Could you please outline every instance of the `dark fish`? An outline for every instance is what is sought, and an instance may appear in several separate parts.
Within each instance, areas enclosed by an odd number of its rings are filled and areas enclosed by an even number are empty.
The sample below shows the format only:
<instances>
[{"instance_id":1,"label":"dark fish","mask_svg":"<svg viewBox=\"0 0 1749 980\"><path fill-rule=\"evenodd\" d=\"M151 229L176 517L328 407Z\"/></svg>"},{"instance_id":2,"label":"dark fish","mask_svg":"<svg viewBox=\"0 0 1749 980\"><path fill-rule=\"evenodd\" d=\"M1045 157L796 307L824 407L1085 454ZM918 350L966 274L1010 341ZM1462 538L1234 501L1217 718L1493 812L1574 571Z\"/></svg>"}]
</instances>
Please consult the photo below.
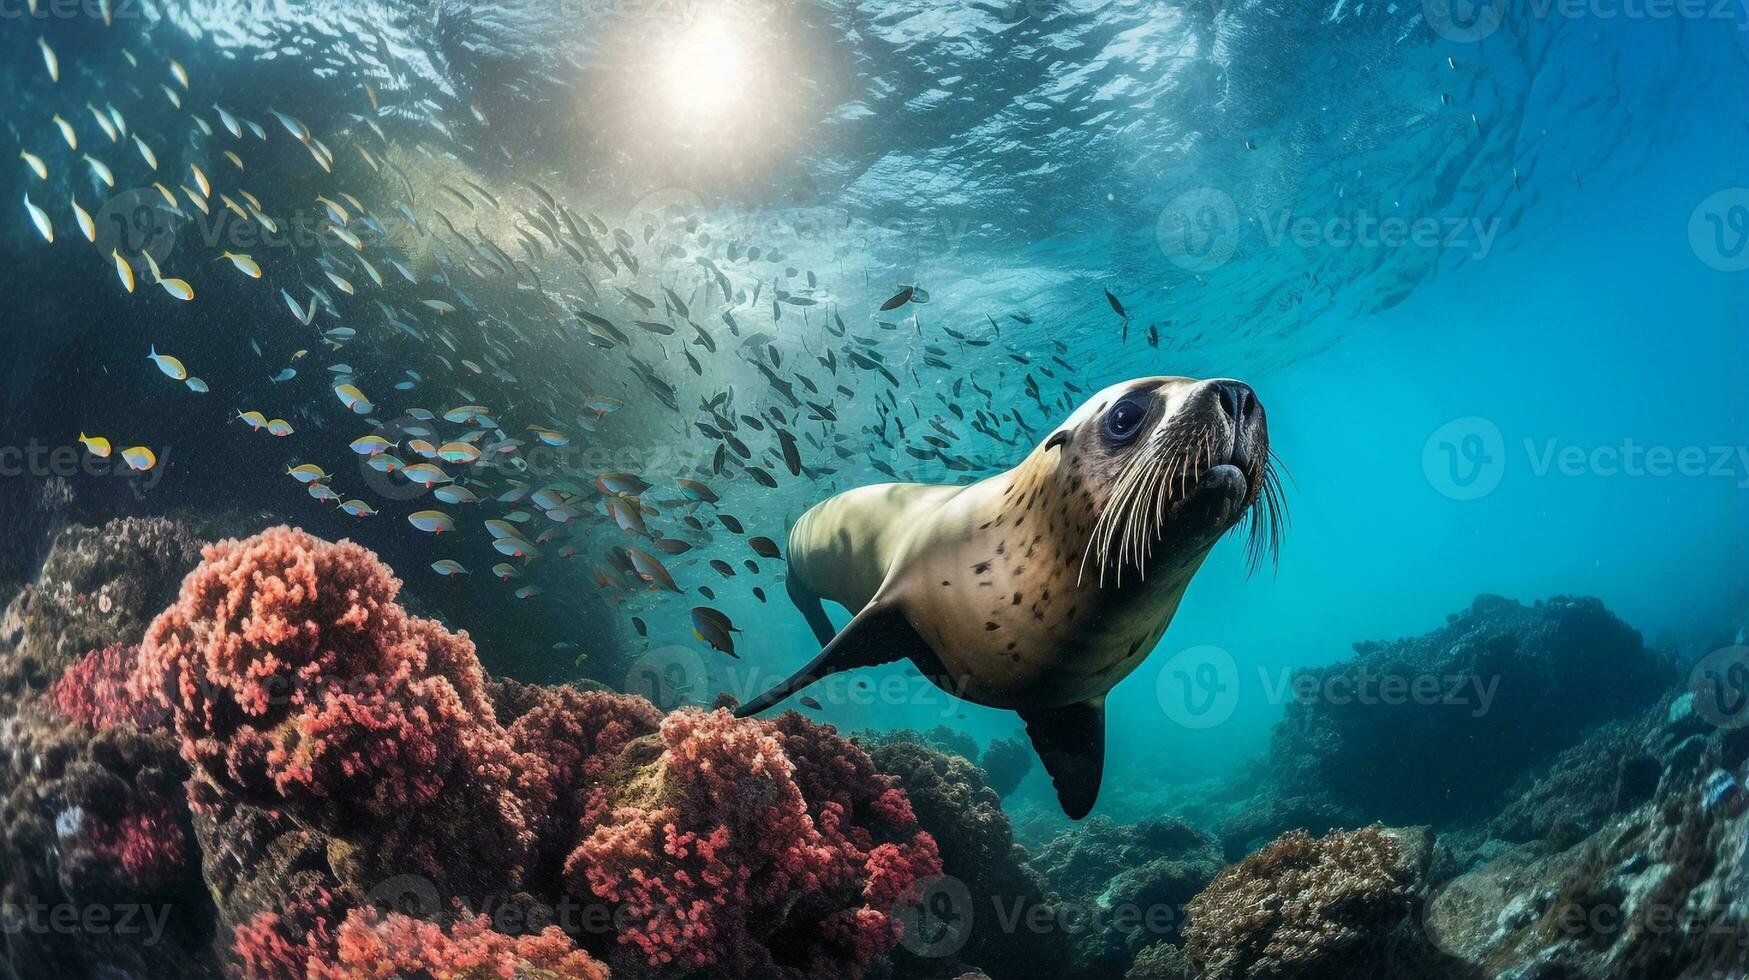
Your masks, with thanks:
<instances>
[{"instance_id":1,"label":"dark fish","mask_svg":"<svg viewBox=\"0 0 1749 980\"><path fill-rule=\"evenodd\" d=\"M782 557L778 546L771 538L764 536L754 536L747 541L749 545L755 553L762 557L776 559Z\"/></svg>"},{"instance_id":2,"label":"dark fish","mask_svg":"<svg viewBox=\"0 0 1749 980\"><path fill-rule=\"evenodd\" d=\"M743 525L738 519L731 515L724 513L720 513L716 516L722 525L733 533L738 534L744 534L745 530Z\"/></svg>"},{"instance_id":3,"label":"dark fish","mask_svg":"<svg viewBox=\"0 0 1749 980\"><path fill-rule=\"evenodd\" d=\"M768 488L777 488L778 484L774 477L766 470L758 466L746 466L745 470L755 481Z\"/></svg>"},{"instance_id":4,"label":"dark fish","mask_svg":"<svg viewBox=\"0 0 1749 980\"><path fill-rule=\"evenodd\" d=\"M630 620L639 636L646 638L648 637L647 625L641 618L634 616Z\"/></svg>"},{"instance_id":5,"label":"dark fish","mask_svg":"<svg viewBox=\"0 0 1749 980\"><path fill-rule=\"evenodd\" d=\"M813 710L822 710L822 705L818 700L810 696L801 696L798 700L802 705Z\"/></svg>"},{"instance_id":6,"label":"dark fish","mask_svg":"<svg viewBox=\"0 0 1749 980\"><path fill-rule=\"evenodd\" d=\"M915 293L914 286L905 286L881 305L879 309L883 312L893 310L911 301Z\"/></svg>"},{"instance_id":7,"label":"dark fish","mask_svg":"<svg viewBox=\"0 0 1749 980\"><path fill-rule=\"evenodd\" d=\"M756 599L762 603L767 602L767 598L765 593L761 587L754 587L752 593Z\"/></svg>"},{"instance_id":8,"label":"dark fish","mask_svg":"<svg viewBox=\"0 0 1749 980\"><path fill-rule=\"evenodd\" d=\"M734 568L728 562L718 559L712 559L709 563L710 567L725 577L733 577L737 574Z\"/></svg>"},{"instance_id":9,"label":"dark fish","mask_svg":"<svg viewBox=\"0 0 1749 980\"><path fill-rule=\"evenodd\" d=\"M1129 316L1123 305L1119 300L1109 289L1105 289L1104 294L1109 304L1116 314L1127 320Z\"/></svg>"},{"instance_id":10,"label":"dark fish","mask_svg":"<svg viewBox=\"0 0 1749 980\"><path fill-rule=\"evenodd\" d=\"M801 474L802 465L796 439L787 431L778 427L775 431L780 443L785 464L793 476Z\"/></svg>"}]
</instances>

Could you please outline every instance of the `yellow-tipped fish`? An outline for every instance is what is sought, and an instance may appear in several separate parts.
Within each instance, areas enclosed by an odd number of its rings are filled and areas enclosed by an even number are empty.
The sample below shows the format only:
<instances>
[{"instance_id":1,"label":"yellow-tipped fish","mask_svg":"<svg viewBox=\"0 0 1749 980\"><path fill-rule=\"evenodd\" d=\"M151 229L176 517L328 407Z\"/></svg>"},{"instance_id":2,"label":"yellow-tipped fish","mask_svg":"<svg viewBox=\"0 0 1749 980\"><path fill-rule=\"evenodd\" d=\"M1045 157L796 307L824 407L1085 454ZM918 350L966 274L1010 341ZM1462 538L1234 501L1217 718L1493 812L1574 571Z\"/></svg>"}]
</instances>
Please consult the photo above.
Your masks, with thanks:
<instances>
[{"instance_id":1,"label":"yellow-tipped fish","mask_svg":"<svg viewBox=\"0 0 1749 980\"><path fill-rule=\"evenodd\" d=\"M269 434L278 437L284 437L292 435L294 431L293 427L284 419L276 418L267 421L265 426Z\"/></svg>"},{"instance_id":2,"label":"yellow-tipped fish","mask_svg":"<svg viewBox=\"0 0 1749 980\"><path fill-rule=\"evenodd\" d=\"M70 204L81 232L89 242L95 242L96 232L94 221L91 215L78 204L75 198L70 198Z\"/></svg>"},{"instance_id":3,"label":"yellow-tipped fish","mask_svg":"<svg viewBox=\"0 0 1749 980\"><path fill-rule=\"evenodd\" d=\"M52 117L52 121L59 129L70 150L77 151L77 136L75 131L67 120L57 114Z\"/></svg>"},{"instance_id":4,"label":"yellow-tipped fish","mask_svg":"<svg viewBox=\"0 0 1749 980\"><path fill-rule=\"evenodd\" d=\"M203 197L212 197L212 188L206 176L198 165L191 164L190 168L196 183Z\"/></svg>"},{"instance_id":5,"label":"yellow-tipped fish","mask_svg":"<svg viewBox=\"0 0 1749 980\"><path fill-rule=\"evenodd\" d=\"M96 437L88 436L81 431L78 439L91 455L101 458L106 458L111 455L112 449L110 442L105 438L100 436Z\"/></svg>"},{"instance_id":6,"label":"yellow-tipped fish","mask_svg":"<svg viewBox=\"0 0 1749 980\"><path fill-rule=\"evenodd\" d=\"M139 153L151 170L156 171L158 164L155 154L136 132L131 137L137 147Z\"/></svg>"},{"instance_id":7,"label":"yellow-tipped fish","mask_svg":"<svg viewBox=\"0 0 1749 980\"><path fill-rule=\"evenodd\" d=\"M26 164L29 169L37 175L39 179L48 180L48 173L46 165L42 159L36 155L25 150L20 150L20 157Z\"/></svg>"},{"instance_id":8,"label":"yellow-tipped fish","mask_svg":"<svg viewBox=\"0 0 1749 980\"><path fill-rule=\"evenodd\" d=\"M190 83L188 74L182 65L176 59L171 59L169 64L170 70L172 75L185 91L189 89Z\"/></svg>"},{"instance_id":9,"label":"yellow-tipped fish","mask_svg":"<svg viewBox=\"0 0 1749 980\"><path fill-rule=\"evenodd\" d=\"M349 216L346 210L339 204L326 197L318 195L315 200L324 205L332 219L339 224L344 225L349 224Z\"/></svg>"},{"instance_id":10,"label":"yellow-tipped fish","mask_svg":"<svg viewBox=\"0 0 1749 980\"><path fill-rule=\"evenodd\" d=\"M325 221L324 226L343 242L356 250L362 251L363 243L357 236L345 228L331 221Z\"/></svg>"},{"instance_id":11,"label":"yellow-tipped fish","mask_svg":"<svg viewBox=\"0 0 1749 980\"><path fill-rule=\"evenodd\" d=\"M192 301L194 294L192 287L184 280L177 278L158 278L158 282L166 292L176 299L184 301Z\"/></svg>"},{"instance_id":12,"label":"yellow-tipped fish","mask_svg":"<svg viewBox=\"0 0 1749 980\"><path fill-rule=\"evenodd\" d=\"M29 200L28 193L24 197L24 204L33 222L45 241L52 244L54 240L53 227L47 214Z\"/></svg>"},{"instance_id":13,"label":"yellow-tipped fish","mask_svg":"<svg viewBox=\"0 0 1749 980\"><path fill-rule=\"evenodd\" d=\"M288 467L286 473L302 483L308 484L330 478L332 474L325 473L320 466L313 464L302 464L295 467Z\"/></svg>"},{"instance_id":14,"label":"yellow-tipped fish","mask_svg":"<svg viewBox=\"0 0 1749 980\"><path fill-rule=\"evenodd\" d=\"M140 471L147 471L153 468L157 462L157 458L150 448L142 446L136 446L121 450L122 457L133 470Z\"/></svg>"},{"instance_id":15,"label":"yellow-tipped fish","mask_svg":"<svg viewBox=\"0 0 1749 980\"><path fill-rule=\"evenodd\" d=\"M86 106L96 120L99 126L112 142L119 142L120 135L112 121L99 109L87 101Z\"/></svg>"},{"instance_id":16,"label":"yellow-tipped fish","mask_svg":"<svg viewBox=\"0 0 1749 980\"><path fill-rule=\"evenodd\" d=\"M181 188L187 198L205 215L210 215L210 206L207 202L207 199L186 185L182 185Z\"/></svg>"},{"instance_id":17,"label":"yellow-tipped fish","mask_svg":"<svg viewBox=\"0 0 1749 980\"><path fill-rule=\"evenodd\" d=\"M113 188L116 182L113 172L101 161L88 154L81 155L94 174L109 187Z\"/></svg>"},{"instance_id":18,"label":"yellow-tipped fish","mask_svg":"<svg viewBox=\"0 0 1749 980\"><path fill-rule=\"evenodd\" d=\"M179 109L182 107L182 100L181 95L167 85L160 83L159 87L174 108Z\"/></svg>"},{"instance_id":19,"label":"yellow-tipped fish","mask_svg":"<svg viewBox=\"0 0 1749 980\"><path fill-rule=\"evenodd\" d=\"M45 65L50 75L52 82L58 83L60 72L58 58L44 37L39 36L38 42Z\"/></svg>"},{"instance_id":20,"label":"yellow-tipped fish","mask_svg":"<svg viewBox=\"0 0 1749 980\"><path fill-rule=\"evenodd\" d=\"M255 411L238 411L236 417L252 427L252 429L258 430L265 427L267 423L265 416L261 412Z\"/></svg>"},{"instance_id":21,"label":"yellow-tipped fish","mask_svg":"<svg viewBox=\"0 0 1749 980\"><path fill-rule=\"evenodd\" d=\"M160 182L154 182L153 187L158 190L161 195L170 207L179 214L182 208L173 192Z\"/></svg>"},{"instance_id":22,"label":"yellow-tipped fish","mask_svg":"<svg viewBox=\"0 0 1749 980\"><path fill-rule=\"evenodd\" d=\"M128 293L133 293L135 288L135 277L131 266L125 258L119 255L118 251L112 249L112 257L114 261L118 277Z\"/></svg>"},{"instance_id":23,"label":"yellow-tipped fish","mask_svg":"<svg viewBox=\"0 0 1749 980\"><path fill-rule=\"evenodd\" d=\"M175 380L182 381L188 377L187 369L178 358L168 355L161 355L156 352L154 344L149 351L148 359L154 362L165 375Z\"/></svg>"},{"instance_id":24,"label":"yellow-tipped fish","mask_svg":"<svg viewBox=\"0 0 1749 980\"><path fill-rule=\"evenodd\" d=\"M244 164L240 156L232 150L224 150L223 154L238 170L244 170Z\"/></svg>"},{"instance_id":25,"label":"yellow-tipped fish","mask_svg":"<svg viewBox=\"0 0 1749 980\"><path fill-rule=\"evenodd\" d=\"M258 264L248 254L239 254L226 251L220 255L220 260L230 260L236 268L246 275L258 279L262 277L262 273Z\"/></svg>"},{"instance_id":26,"label":"yellow-tipped fish","mask_svg":"<svg viewBox=\"0 0 1749 980\"><path fill-rule=\"evenodd\" d=\"M213 107L218 114L224 127L236 138L242 138L242 129L236 117L220 105L214 102Z\"/></svg>"}]
</instances>

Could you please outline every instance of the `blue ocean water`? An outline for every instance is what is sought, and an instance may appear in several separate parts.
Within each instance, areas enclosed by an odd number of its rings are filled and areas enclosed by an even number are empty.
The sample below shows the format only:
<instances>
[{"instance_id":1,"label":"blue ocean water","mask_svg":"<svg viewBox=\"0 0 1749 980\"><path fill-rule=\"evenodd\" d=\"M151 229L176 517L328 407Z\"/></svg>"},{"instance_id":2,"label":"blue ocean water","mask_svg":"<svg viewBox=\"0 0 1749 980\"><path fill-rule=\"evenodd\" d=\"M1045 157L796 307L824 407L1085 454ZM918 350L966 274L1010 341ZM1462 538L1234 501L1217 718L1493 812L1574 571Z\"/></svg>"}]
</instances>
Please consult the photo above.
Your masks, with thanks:
<instances>
[{"instance_id":1,"label":"blue ocean water","mask_svg":"<svg viewBox=\"0 0 1749 980\"><path fill-rule=\"evenodd\" d=\"M1278 561L1252 572L1236 539L1217 546L1151 660L1111 694L1106 814L1127 819L1172 808L1176 786L1232 773L1263 749L1283 703L1283 671L1344 659L1355 641L1422 634L1480 594L1595 596L1648 637L1692 655L1744 609L1749 477L1743 251L1749 224L1742 89L1749 13L1721 7L1695 17L1499 4L1458 25L1438 3L859 3L685 4L119 3L107 28L94 2L61 17L10 6L0 26L6 142L43 158L49 176L5 168L1 335L0 445L77 448L82 432L156 448L160 468L142 475L67 473L69 519L195 510L247 530L279 521L366 542L400 570L416 602L480 636L488 666L533 679L633 684L654 649L692 650L686 696L703 704L741 667L785 674L818 648L770 563L727 580L704 563L753 559L738 535L682 527L673 477L706 478L749 531L783 541L789 521L832 492L900 476L962 483L1012 466L1084 394L1129 377L1164 374L1245 379L1264 403L1293 521ZM549 550L576 547L500 584L482 507L435 540L408 526L415 496L375 495L347 443L372 430L329 393L333 379L351 378L390 415L477 401L515 438L534 424L564 431L575 451L539 475L587 497ZM362 252L388 284L379 290L335 243L254 249L264 280L238 276L193 216L191 164L222 189L252 189L281 218L324 216L316 195L359 205L389 230ZM170 299L135 260L136 292L121 292L109 256L79 237L69 200L95 213L130 190L154 208L154 179L182 201L164 273L192 284L192 302ZM646 593L620 569L607 589L591 572L624 537L592 489L607 469L652 482L661 526L697 547L668 564L684 595ZM739 409L779 406L802 435L808 474L759 483L696 427L702 403L731 388ZM1016 732L1015 716L936 696L827 704L817 715L849 730L949 725L984 741ZM528 214L539 186L637 258L576 262ZM621 287L662 301L663 286L686 298L720 350L640 331ZM55 471L12 472L3 490L20 529L8 572L24 579L47 526L36 504ZM284 471L299 462L322 464L381 515L361 521L311 499ZM804 418L751 365L808 374L833 416ZM693 638L689 606L716 606L741 627L733 663ZM99 129L86 105L113 106L157 149L158 170ZM212 391L193 396L145 360L148 348L179 355ZM630 339L592 344L576 308L603 310ZM283 443L234 421L252 409L296 427ZM1051 789L1036 771L1012 805L1051 814ZM842 365L850 349L876 352L898 383ZM264 127L266 139L229 137L213 104ZM270 109L306 124L334 159L322 162ZM901 284L925 287L930 301L878 312ZM280 289L301 305L323 296L313 327L288 314ZM1000 440L968 427L974 406L1003 421ZM932 416L955 434L944 454L924 442ZM635 371L632 356L676 392L671 407ZM56 241L44 242L22 202L47 210ZM111 189L80 158L90 151L117 171ZM624 409L591 420L591 394L622 400ZM470 567L462 580L426 571L444 557ZM770 435L739 433L774 468ZM78 129L78 152L61 142L54 114ZM514 472L481 480L481 496L523 478ZM56 52L60 80L48 77L38 39ZM358 335L330 348L319 333L339 326ZM716 293L704 256L732 282ZM398 282L394 256L420 281Z\"/></svg>"}]
</instances>

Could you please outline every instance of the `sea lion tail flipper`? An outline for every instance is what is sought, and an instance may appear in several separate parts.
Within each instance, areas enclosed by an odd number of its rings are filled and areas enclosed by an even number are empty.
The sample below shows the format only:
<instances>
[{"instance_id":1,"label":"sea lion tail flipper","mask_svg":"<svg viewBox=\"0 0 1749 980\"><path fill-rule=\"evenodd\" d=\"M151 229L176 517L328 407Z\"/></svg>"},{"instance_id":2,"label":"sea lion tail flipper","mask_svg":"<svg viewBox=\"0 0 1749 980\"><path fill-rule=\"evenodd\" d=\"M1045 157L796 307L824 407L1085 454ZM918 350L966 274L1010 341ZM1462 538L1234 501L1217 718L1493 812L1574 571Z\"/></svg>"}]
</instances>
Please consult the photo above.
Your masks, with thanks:
<instances>
[{"instance_id":1,"label":"sea lion tail flipper","mask_svg":"<svg viewBox=\"0 0 1749 980\"><path fill-rule=\"evenodd\" d=\"M823 607L820 597L802 583L800 575L792 568L786 578L786 588L791 601L803 615L822 647L829 645L835 637L836 632Z\"/></svg>"},{"instance_id":2,"label":"sea lion tail flipper","mask_svg":"<svg viewBox=\"0 0 1749 980\"><path fill-rule=\"evenodd\" d=\"M895 604L877 601L866 607L829 642L812 661L789 678L758 697L742 705L734 712L737 717L748 717L763 711L825 677L850 669L880 665L904 659L933 659L933 652L911 626L901 608Z\"/></svg>"},{"instance_id":3,"label":"sea lion tail flipper","mask_svg":"<svg viewBox=\"0 0 1749 980\"><path fill-rule=\"evenodd\" d=\"M1092 810L1100 788L1105 750L1105 698L1101 697L1057 708L1019 711L1035 750L1052 779L1064 812L1073 820L1080 820Z\"/></svg>"}]
</instances>

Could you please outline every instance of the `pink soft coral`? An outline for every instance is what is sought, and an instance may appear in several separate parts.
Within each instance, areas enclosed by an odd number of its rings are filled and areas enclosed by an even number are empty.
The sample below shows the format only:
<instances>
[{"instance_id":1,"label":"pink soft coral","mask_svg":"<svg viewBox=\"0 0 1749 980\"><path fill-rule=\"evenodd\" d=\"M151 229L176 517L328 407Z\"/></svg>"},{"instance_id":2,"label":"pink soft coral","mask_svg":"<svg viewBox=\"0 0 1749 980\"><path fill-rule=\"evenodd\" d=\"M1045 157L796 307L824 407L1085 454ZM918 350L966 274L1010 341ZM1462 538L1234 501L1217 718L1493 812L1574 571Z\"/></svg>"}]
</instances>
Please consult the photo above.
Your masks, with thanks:
<instances>
[{"instance_id":1,"label":"pink soft coral","mask_svg":"<svg viewBox=\"0 0 1749 980\"><path fill-rule=\"evenodd\" d=\"M559 928L550 926L537 935L509 936L491 930L488 917L461 913L449 927L398 913L384 915L374 908L349 908L336 928L331 920L340 914L331 896L323 892L296 902L290 912L263 912L238 928L233 946L239 956L242 975L249 980L387 980L402 977L425 977L434 980L512 980L533 975L558 980L609 980L609 970L582 950Z\"/></svg>"},{"instance_id":2,"label":"pink soft coral","mask_svg":"<svg viewBox=\"0 0 1749 980\"><path fill-rule=\"evenodd\" d=\"M917 829L907 802L854 745L792 713L774 721L738 721L723 711L681 711L662 721L660 754L634 772L616 774L614 791L597 791L585 817L586 834L566 863L573 884L622 908L620 941L635 948L649 966L701 970L723 977L856 976L873 957L891 949L898 937L892 907L914 893L918 880L941 872L935 842Z\"/></svg>"},{"instance_id":3,"label":"pink soft coral","mask_svg":"<svg viewBox=\"0 0 1749 980\"><path fill-rule=\"evenodd\" d=\"M90 651L66 669L48 690L46 700L64 715L91 729L125 725L145 730L161 724L167 715L156 699L137 698L128 690L128 682L138 663L138 646L123 644L111 644Z\"/></svg>"},{"instance_id":4,"label":"pink soft coral","mask_svg":"<svg viewBox=\"0 0 1749 980\"><path fill-rule=\"evenodd\" d=\"M537 844L540 800L512 791L516 783L544 788L546 770L541 760L518 754L496 719L472 644L465 634L452 634L435 622L408 616L396 600L401 584L372 553L350 542L327 543L297 530L277 528L243 541L227 541L206 547L202 564L184 581L178 602L158 617L148 631L130 688L169 707L184 756L202 778L250 803L287 811L320 826L370 834L371 857L388 873L414 872L441 879L456 852L470 852L503 883L516 884Z\"/></svg>"}]
</instances>

